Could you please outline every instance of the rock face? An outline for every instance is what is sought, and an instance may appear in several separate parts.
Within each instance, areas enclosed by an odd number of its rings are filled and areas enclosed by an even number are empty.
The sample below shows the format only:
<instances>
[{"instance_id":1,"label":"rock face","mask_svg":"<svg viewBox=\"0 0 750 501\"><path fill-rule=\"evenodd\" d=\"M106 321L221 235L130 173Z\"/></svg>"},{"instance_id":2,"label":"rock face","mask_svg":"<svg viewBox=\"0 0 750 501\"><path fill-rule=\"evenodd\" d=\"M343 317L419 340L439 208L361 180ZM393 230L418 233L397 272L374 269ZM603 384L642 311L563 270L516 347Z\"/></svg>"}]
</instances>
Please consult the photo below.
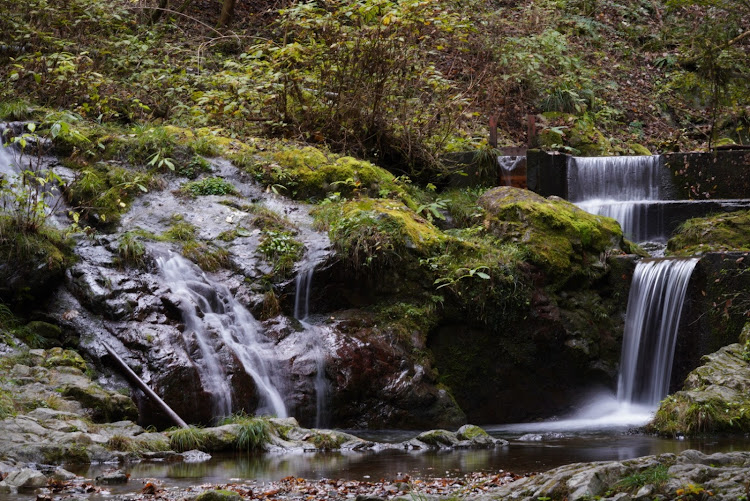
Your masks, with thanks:
<instances>
[{"instance_id":1,"label":"rock face","mask_svg":"<svg viewBox=\"0 0 750 501\"><path fill-rule=\"evenodd\" d=\"M269 348L266 359L270 383L277 388L289 413L307 425L401 427L460 426L466 418L446 390L437 388L436 375L398 342L370 324L354 330L349 323L332 320L312 329L291 318L296 291L295 281L285 278L269 296L269 276L284 277L259 249L268 224L283 226L306 246L299 268L322 266L330 254L328 236L312 229L307 206L270 197L248 183L230 164L221 162L213 167L237 186L236 197L201 197L201 211L193 211L195 202L164 192L144 195L121 220L121 227L114 235L79 242L76 251L81 259L68 270L66 288L56 296L51 317L61 324L66 339L77 340L102 373L105 385L125 386L102 342L112 348L175 412L188 422L210 424L221 415L240 411L273 413L249 370L247 364L220 332L239 317L238 308L247 308L266 322L253 321L251 327ZM137 229L170 240L178 229L212 252L226 252L226 266L204 275L199 269L190 281L191 292L187 296L171 283L161 268L172 252L188 245L181 240L166 242L147 241L140 267L123 266L120 258L124 233ZM137 404L140 424L173 425L137 390L132 395ZM207 382L207 363L218 367L220 383L231 402L229 409L219 410L217 394ZM200 332L184 312L198 311L198 317L216 317L205 313L208 307L223 314L222 327L205 321L205 333ZM228 310L229 298L240 305ZM287 315L279 315L279 305L284 305Z\"/></svg>"},{"instance_id":2,"label":"rock face","mask_svg":"<svg viewBox=\"0 0 750 501\"><path fill-rule=\"evenodd\" d=\"M656 432L666 435L695 435L701 433L723 432L744 433L750 431L750 417L746 411L750 406L750 355L747 344L736 343L722 348L716 352L703 358L703 365L692 371L686 378L683 389L666 398L661 404L650 427Z\"/></svg>"}]
</instances>

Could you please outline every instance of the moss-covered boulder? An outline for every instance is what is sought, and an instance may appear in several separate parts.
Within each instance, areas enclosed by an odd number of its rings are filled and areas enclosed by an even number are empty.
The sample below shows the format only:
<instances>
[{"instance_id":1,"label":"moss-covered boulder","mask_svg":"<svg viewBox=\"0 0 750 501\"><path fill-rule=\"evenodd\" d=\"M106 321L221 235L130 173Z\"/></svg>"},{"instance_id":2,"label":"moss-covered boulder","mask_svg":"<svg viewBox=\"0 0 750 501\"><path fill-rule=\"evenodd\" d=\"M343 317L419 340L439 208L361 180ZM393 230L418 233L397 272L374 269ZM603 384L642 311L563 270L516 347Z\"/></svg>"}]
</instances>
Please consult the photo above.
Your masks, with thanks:
<instances>
[{"instance_id":1,"label":"moss-covered boulder","mask_svg":"<svg viewBox=\"0 0 750 501\"><path fill-rule=\"evenodd\" d=\"M746 342L729 345L703 358L703 365L692 371L685 380L684 389L666 398L661 404L650 427L655 431L664 435L692 435L715 432L746 433L750 430L750 345Z\"/></svg>"},{"instance_id":2,"label":"moss-covered boulder","mask_svg":"<svg viewBox=\"0 0 750 501\"><path fill-rule=\"evenodd\" d=\"M479 198L479 203L486 211L484 225L491 233L504 242L511 242L524 246L531 262L540 268L554 280L564 282L572 278L583 278L600 275L605 269L605 258L609 255L631 252L630 245L623 239L621 227L614 219L590 214L571 203L556 197L545 198L531 191L508 187L498 187L487 192Z\"/></svg>"},{"instance_id":3,"label":"moss-covered boulder","mask_svg":"<svg viewBox=\"0 0 750 501\"><path fill-rule=\"evenodd\" d=\"M750 251L750 240L748 236L750 232L750 211L739 211L706 217L690 219L683 224L668 242L667 253L671 255L693 255L711 252L740 251Z\"/></svg>"},{"instance_id":4,"label":"moss-covered boulder","mask_svg":"<svg viewBox=\"0 0 750 501\"><path fill-rule=\"evenodd\" d=\"M598 129L590 119L582 118L572 114L559 112L549 112L542 114L541 121L542 128L537 137L538 146L546 150L563 150L584 156L601 156L612 154L613 150L612 145L605 135Z\"/></svg>"},{"instance_id":5,"label":"moss-covered boulder","mask_svg":"<svg viewBox=\"0 0 750 501\"><path fill-rule=\"evenodd\" d=\"M263 160L250 166L257 179L284 195L297 199L322 199L337 193L344 198L355 195L374 196L382 196L401 199L412 205L404 187L386 170L366 161L347 156L336 155L311 146L298 148L290 147L275 151L266 156Z\"/></svg>"},{"instance_id":6,"label":"moss-covered boulder","mask_svg":"<svg viewBox=\"0 0 750 501\"><path fill-rule=\"evenodd\" d=\"M321 224L328 227L331 240L341 255L352 269L357 270L390 268L395 263L414 261L435 252L445 241L446 237L431 223L400 202L386 199L363 198L353 201L329 205L317 210L314 214Z\"/></svg>"}]
</instances>

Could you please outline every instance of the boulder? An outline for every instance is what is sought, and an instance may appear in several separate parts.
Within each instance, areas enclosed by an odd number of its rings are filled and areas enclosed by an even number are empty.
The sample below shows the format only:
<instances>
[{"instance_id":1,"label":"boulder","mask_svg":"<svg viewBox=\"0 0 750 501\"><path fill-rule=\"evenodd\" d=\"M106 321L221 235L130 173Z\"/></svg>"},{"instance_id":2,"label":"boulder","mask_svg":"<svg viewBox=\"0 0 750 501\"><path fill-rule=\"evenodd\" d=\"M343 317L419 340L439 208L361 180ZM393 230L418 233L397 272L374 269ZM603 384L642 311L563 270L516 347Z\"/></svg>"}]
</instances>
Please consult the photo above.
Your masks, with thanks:
<instances>
[{"instance_id":1,"label":"boulder","mask_svg":"<svg viewBox=\"0 0 750 501\"><path fill-rule=\"evenodd\" d=\"M5 484L9 486L20 490L40 488L46 486L48 480L46 476L39 471L27 468L22 468L24 469L9 473L4 480Z\"/></svg>"}]
</instances>

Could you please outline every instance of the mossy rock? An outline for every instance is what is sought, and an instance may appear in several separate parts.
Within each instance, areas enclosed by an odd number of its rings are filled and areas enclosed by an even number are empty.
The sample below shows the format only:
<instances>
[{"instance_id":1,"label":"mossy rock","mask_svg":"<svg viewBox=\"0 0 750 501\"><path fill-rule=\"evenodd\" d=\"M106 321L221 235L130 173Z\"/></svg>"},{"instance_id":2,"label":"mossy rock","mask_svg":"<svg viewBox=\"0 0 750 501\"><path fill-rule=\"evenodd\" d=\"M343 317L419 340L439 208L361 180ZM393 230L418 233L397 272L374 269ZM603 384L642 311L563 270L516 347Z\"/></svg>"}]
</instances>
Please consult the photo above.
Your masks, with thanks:
<instances>
[{"instance_id":1,"label":"mossy rock","mask_svg":"<svg viewBox=\"0 0 750 501\"><path fill-rule=\"evenodd\" d=\"M746 433L750 431L750 368L748 352L743 344L736 343L722 348L716 352L703 358L703 365L692 371L685 380L684 388L662 401L652 422L649 426L652 431L668 436L723 432L730 433Z\"/></svg>"},{"instance_id":2,"label":"mossy rock","mask_svg":"<svg viewBox=\"0 0 750 501\"><path fill-rule=\"evenodd\" d=\"M432 430L421 433L416 438L416 440L435 447L452 447L458 444L459 440L455 433L445 430Z\"/></svg>"},{"instance_id":3,"label":"mossy rock","mask_svg":"<svg viewBox=\"0 0 750 501\"><path fill-rule=\"evenodd\" d=\"M554 280L566 280L572 277L600 276L606 269L603 257L610 254L619 254L630 251L629 245L624 241L619 224L611 218L589 214L571 203L556 197L545 198L531 191L508 187L500 187L488 191L480 197L479 203L486 211L484 226L503 242L513 242L525 247L532 262L547 273Z\"/></svg>"},{"instance_id":4,"label":"mossy rock","mask_svg":"<svg viewBox=\"0 0 750 501\"><path fill-rule=\"evenodd\" d=\"M478 426L469 424L465 424L457 432L457 437L461 440L473 440L479 437L489 437L488 433L485 430Z\"/></svg>"},{"instance_id":5,"label":"mossy rock","mask_svg":"<svg viewBox=\"0 0 750 501\"><path fill-rule=\"evenodd\" d=\"M225 490L210 490L201 494L195 498L195 501L240 501L244 498L237 493L233 491Z\"/></svg>"},{"instance_id":6,"label":"mossy rock","mask_svg":"<svg viewBox=\"0 0 750 501\"><path fill-rule=\"evenodd\" d=\"M51 228L43 227L36 230L23 231L12 218L0 215L0 300L7 303L24 303L33 304L44 298L55 289L54 285L62 279L65 270L74 260L70 241L64 239L60 232Z\"/></svg>"},{"instance_id":7,"label":"mossy rock","mask_svg":"<svg viewBox=\"0 0 750 501\"><path fill-rule=\"evenodd\" d=\"M65 350L58 347L47 350L45 360L43 365L50 368L59 367L73 367L78 369L83 372L87 369L86 363L80 355L74 351L70 350Z\"/></svg>"},{"instance_id":8,"label":"mossy rock","mask_svg":"<svg viewBox=\"0 0 750 501\"><path fill-rule=\"evenodd\" d=\"M41 321L31 321L23 327L28 332L33 336L43 339L47 343L59 343L62 337L62 331L59 326ZM84 366L82 370L85 370L85 363Z\"/></svg>"},{"instance_id":9,"label":"mossy rock","mask_svg":"<svg viewBox=\"0 0 750 501\"><path fill-rule=\"evenodd\" d=\"M308 146L300 148L288 148L269 154L266 164L256 164L252 169L258 180L274 187L282 194L298 199L321 199L338 192L342 197L361 196L385 196L405 200L410 206L414 205L404 189L390 172L369 162L346 156L340 156L325 152L317 148Z\"/></svg>"},{"instance_id":10,"label":"mossy rock","mask_svg":"<svg viewBox=\"0 0 750 501\"><path fill-rule=\"evenodd\" d=\"M402 203L394 200L365 198L353 201L325 206L314 213L320 224L327 225L330 229L329 233L331 240L353 269L360 270L366 268L372 269L388 267L394 263L407 260L407 256L413 256L412 261L417 261L419 257L426 256L433 252L445 242L446 238L435 226Z\"/></svg>"},{"instance_id":11,"label":"mossy rock","mask_svg":"<svg viewBox=\"0 0 750 501\"><path fill-rule=\"evenodd\" d=\"M671 255L682 255L687 256L712 252L741 251L750 251L750 240L747 236L750 232L750 211L746 210L693 219L684 222L667 244L667 252Z\"/></svg>"}]
</instances>

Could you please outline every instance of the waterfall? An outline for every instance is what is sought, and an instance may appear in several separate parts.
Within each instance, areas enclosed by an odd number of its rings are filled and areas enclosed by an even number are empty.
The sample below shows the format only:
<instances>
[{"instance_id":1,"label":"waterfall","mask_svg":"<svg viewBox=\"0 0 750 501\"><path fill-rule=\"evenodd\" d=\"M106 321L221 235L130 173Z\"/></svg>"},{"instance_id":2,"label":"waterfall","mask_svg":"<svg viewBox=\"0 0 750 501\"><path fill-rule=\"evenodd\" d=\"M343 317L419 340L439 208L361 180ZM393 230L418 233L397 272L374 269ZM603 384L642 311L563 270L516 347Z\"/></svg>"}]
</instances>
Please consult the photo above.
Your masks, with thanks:
<instances>
[{"instance_id":1,"label":"waterfall","mask_svg":"<svg viewBox=\"0 0 750 501\"><path fill-rule=\"evenodd\" d=\"M195 265L178 255L171 254L167 259L161 258L157 260L161 272L171 290L180 300L180 307L185 325L184 336L186 346L196 346L196 352L192 357L199 372L204 389L212 396L214 415L220 417L230 415L233 409L232 390L227 372L219 357L219 351L226 348L241 364L243 369L254 380L261 403L255 413L262 414L273 414L279 417L287 417L286 407L275 382L277 378L275 374L273 344L262 336L260 325L250 312L237 301L227 287L208 279Z\"/></svg>"},{"instance_id":2,"label":"waterfall","mask_svg":"<svg viewBox=\"0 0 750 501\"><path fill-rule=\"evenodd\" d=\"M635 241L658 240L665 239L662 233L663 221L659 209L651 202L661 200L661 172L662 168L660 156L622 156L620 157L568 157L568 189L569 199L588 212L614 218L621 224L625 236Z\"/></svg>"},{"instance_id":3,"label":"waterfall","mask_svg":"<svg viewBox=\"0 0 750 501\"><path fill-rule=\"evenodd\" d=\"M676 259L644 259L636 265L628 300L618 390L618 400L622 403L639 404L654 407L666 396L668 392L678 328L688 283L699 258L680 258Z\"/></svg>"},{"instance_id":4,"label":"waterfall","mask_svg":"<svg viewBox=\"0 0 750 501\"><path fill-rule=\"evenodd\" d=\"M497 162L500 167L500 179L503 186L512 186L513 174L514 170L525 163L526 157L524 156L497 156Z\"/></svg>"},{"instance_id":5,"label":"waterfall","mask_svg":"<svg viewBox=\"0 0 750 501\"><path fill-rule=\"evenodd\" d=\"M316 410L315 427L320 428L327 425L327 403L329 390L325 375L325 360L326 352L324 348L324 341L326 330L325 326L314 325L308 322L309 316L309 305L312 281L314 273L314 265L308 265L307 267L299 271L296 280L296 286L294 310L294 316L305 329L305 340L308 344L306 351L313 360L315 367L315 377L314 386L316 398Z\"/></svg>"},{"instance_id":6,"label":"waterfall","mask_svg":"<svg viewBox=\"0 0 750 501\"><path fill-rule=\"evenodd\" d=\"M2 145L2 140L0 135L0 177L7 179L11 176L16 175L18 172L14 166L13 157L9 150Z\"/></svg>"}]
</instances>

